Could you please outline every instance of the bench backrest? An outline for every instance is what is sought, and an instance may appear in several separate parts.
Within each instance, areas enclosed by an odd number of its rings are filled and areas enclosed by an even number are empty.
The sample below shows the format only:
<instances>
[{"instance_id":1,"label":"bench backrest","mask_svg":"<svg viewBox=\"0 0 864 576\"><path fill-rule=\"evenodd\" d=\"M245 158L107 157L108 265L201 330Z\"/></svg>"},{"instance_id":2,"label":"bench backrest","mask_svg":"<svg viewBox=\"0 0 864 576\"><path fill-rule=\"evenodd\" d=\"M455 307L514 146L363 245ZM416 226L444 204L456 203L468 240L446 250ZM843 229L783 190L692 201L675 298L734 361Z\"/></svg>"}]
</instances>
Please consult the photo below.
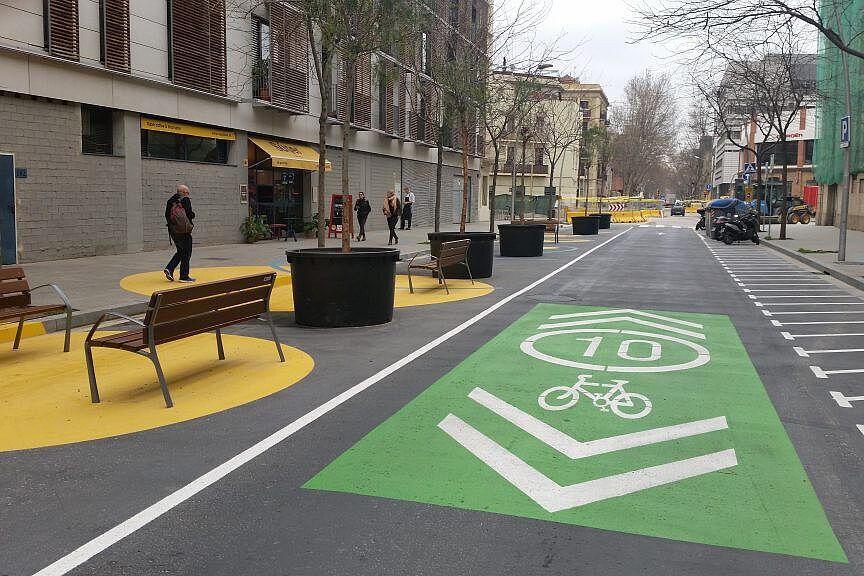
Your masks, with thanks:
<instances>
[{"instance_id":1,"label":"bench backrest","mask_svg":"<svg viewBox=\"0 0 864 576\"><path fill-rule=\"evenodd\" d=\"M0 309L14 307L27 306L31 304L30 289L23 268L19 267L0 267Z\"/></svg>"},{"instance_id":2,"label":"bench backrest","mask_svg":"<svg viewBox=\"0 0 864 576\"><path fill-rule=\"evenodd\" d=\"M269 310L269 299L277 275L273 272L235 278L152 293L145 319L144 342L155 345L168 342L256 318ZM152 328L153 342L148 337Z\"/></svg>"},{"instance_id":3,"label":"bench backrest","mask_svg":"<svg viewBox=\"0 0 864 576\"><path fill-rule=\"evenodd\" d=\"M470 243L470 239L458 240L443 242L440 245L437 261L440 267L446 267L464 261L466 258Z\"/></svg>"}]
</instances>

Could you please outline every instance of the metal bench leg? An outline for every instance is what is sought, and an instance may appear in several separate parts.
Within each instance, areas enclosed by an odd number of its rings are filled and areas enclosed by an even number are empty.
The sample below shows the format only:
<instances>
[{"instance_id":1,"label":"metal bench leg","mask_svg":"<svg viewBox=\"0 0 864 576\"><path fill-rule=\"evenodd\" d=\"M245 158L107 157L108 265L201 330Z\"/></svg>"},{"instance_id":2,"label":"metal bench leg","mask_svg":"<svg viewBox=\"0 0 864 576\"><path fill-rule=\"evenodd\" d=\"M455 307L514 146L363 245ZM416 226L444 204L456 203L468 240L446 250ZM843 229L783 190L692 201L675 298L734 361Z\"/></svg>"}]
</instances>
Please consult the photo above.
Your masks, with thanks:
<instances>
[{"instance_id":1,"label":"metal bench leg","mask_svg":"<svg viewBox=\"0 0 864 576\"><path fill-rule=\"evenodd\" d=\"M449 295L449 289L446 282L446 278L443 272L443 267L439 267L439 283L443 283L445 290L446 294Z\"/></svg>"},{"instance_id":2,"label":"metal bench leg","mask_svg":"<svg viewBox=\"0 0 864 576\"><path fill-rule=\"evenodd\" d=\"M155 346L150 345L150 354L147 355L153 363L156 371L163 394L167 408L173 407L173 402L170 395L165 378L155 347Z\"/></svg>"},{"instance_id":3,"label":"metal bench leg","mask_svg":"<svg viewBox=\"0 0 864 576\"><path fill-rule=\"evenodd\" d=\"M412 281L410 264L408 270L409 289L410 293L414 293L413 285Z\"/></svg>"},{"instance_id":4,"label":"metal bench leg","mask_svg":"<svg viewBox=\"0 0 864 576\"><path fill-rule=\"evenodd\" d=\"M13 346L13 349L18 350L22 334L24 322L24 317L22 316L19 320L18 326Z\"/></svg>"},{"instance_id":5,"label":"metal bench leg","mask_svg":"<svg viewBox=\"0 0 864 576\"><path fill-rule=\"evenodd\" d=\"M280 358L280 362L285 362L285 358L284 355L274 324L273 324L270 312L268 311L266 315L267 322L270 327L274 342L276 345L278 354Z\"/></svg>"},{"instance_id":6,"label":"metal bench leg","mask_svg":"<svg viewBox=\"0 0 864 576\"><path fill-rule=\"evenodd\" d=\"M467 261L464 262L461 263L466 267L466 269L469 275L469 279L471 280L471 284L474 285L473 276L471 272L470 267L467 262Z\"/></svg>"},{"instance_id":7,"label":"metal bench leg","mask_svg":"<svg viewBox=\"0 0 864 576\"><path fill-rule=\"evenodd\" d=\"M225 360L225 357L223 345L221 331L220 329L216 329L216 334L217 346L218 356L220 360Z\"/></svg>"},{"instance_id":8,"label":"metal bench leg","mask_svg":"<svg viewBox=\"0 0 864 576\"><path fill-rule=\"evenodd\" d=\"M71 333L72 315L72 311L71 307L66 306L66 311L65 334L64 352L70 352L70 339Z\"/></svg>"},{"instance_id":9,"label":"metal bench leg","mask_svg":"<svg viewBox=\"0 0 864 576\"><path fill-rule=\"evenodd\" d=\"M99 403L100 399L95 376L95 372L92 354L91 346L89 342L85 342L84 348L85 352L85 358L90 386L91 403Z\"/></svg>"}]
</instances>

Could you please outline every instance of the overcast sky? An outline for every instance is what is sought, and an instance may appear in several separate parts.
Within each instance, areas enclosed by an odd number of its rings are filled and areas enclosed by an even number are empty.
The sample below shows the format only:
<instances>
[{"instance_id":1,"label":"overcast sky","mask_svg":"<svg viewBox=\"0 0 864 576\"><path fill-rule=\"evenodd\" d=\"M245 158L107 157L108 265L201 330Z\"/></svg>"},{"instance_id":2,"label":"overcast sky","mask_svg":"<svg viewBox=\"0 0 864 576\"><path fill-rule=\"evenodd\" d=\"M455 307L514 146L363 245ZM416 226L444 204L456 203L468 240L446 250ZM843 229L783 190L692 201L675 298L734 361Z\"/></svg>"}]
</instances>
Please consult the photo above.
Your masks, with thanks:
<instances>
[{"instance_id":1,"label":"overcast sky","mask_svg":"<svg viewBox=\"0 0 864 576\"><path fill-rule=\"evenodd\" d=\"M551 3L551 11L543 26L541 37L552 38L563 32L565 36L559 44L571 50L570 62L555 65L561 73L570 73L578 76L582 82L601 84L611 102L622 100L624 85L630 78L646 69L658 72L675 71L675 66L668 58L668 52L662 46L645 42L635 45L627 42L635 35L633 27L625 22L635 18L629 6L622 0L545 0Z\"/></svg>"}]
</instances>

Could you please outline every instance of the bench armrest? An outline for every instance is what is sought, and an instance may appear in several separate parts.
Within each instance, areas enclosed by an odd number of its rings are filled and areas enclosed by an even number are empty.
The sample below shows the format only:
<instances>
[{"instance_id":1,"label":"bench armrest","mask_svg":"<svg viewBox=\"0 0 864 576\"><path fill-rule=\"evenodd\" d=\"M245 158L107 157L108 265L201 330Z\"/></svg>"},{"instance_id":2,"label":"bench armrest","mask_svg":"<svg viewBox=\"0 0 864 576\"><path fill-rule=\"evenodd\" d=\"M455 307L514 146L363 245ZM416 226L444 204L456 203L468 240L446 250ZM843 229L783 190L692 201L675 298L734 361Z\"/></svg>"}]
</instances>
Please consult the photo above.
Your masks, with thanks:
<instances>
[{"instance_id":1,"label":"bench armrest","mask_svg":"<svg viewBox=\"0 0 864 576\"><path fill-rule=\"evenodd\" d=\"M89 342L101 323L109 316L124 319L134 323L144 328L145 324L141 321L124 314L118 312L108 311L110 312L103 313L96 322L88 333L85 342Z\"/></svg>"},{"instance_id":2,"label":"bench armrest","mask_svg":"<svg viewBox=\"0 0 864 576\"><path fill-rule=\"evenodd\" d=\"M29 289L29 293L39 289L49 287L53 289L54 291L62 301L68 310L72 311L72 306L68 298L58 285L54 284L44 284Z\"/></svg>"},{"instance_id":3,"label":"bench armrest","mask_svg":"<svg viewBox=\"0 0 864 576\"><path fill-rule=\"evenodd\" d=\"M435 257L430 254L422 253L417 253L412 257L408 263L408 267L410 268L416 258L422 256L429 256L431 260L433 260L434 262Z\"/></svg>"}]
</instances>

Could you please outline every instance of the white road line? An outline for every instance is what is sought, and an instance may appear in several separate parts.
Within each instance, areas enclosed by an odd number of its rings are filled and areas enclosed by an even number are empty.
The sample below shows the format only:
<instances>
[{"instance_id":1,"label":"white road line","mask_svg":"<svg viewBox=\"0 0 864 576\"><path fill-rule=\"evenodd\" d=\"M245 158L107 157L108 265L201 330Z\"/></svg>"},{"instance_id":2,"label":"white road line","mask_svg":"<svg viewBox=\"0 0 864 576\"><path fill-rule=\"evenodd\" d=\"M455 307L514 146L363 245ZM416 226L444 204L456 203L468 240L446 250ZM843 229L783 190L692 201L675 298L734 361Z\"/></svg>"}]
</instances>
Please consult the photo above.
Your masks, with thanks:
<instances>
[{"instance_id":1,"label":"white road line","mask_svg":"<svg viewBox=\"0 0 864 576\"><path fill-rule=\"evenodd\" d=\"M789 315L812 314L843 314L847 315L852 314L857 314L864 313L864 311L788 311L786 312L772 312L771 315Z\"/></svg>"},{"instance_id":2,"label":"white road line","mask_svg":"<svg viewBox=\"0 0 864 576\"><path fill-rule=\"evenodd\" d=\"M864 400L864 396L857 396L853 397L849 396L846 396L840 392L834 391L828 391L833 400L841 407L848 408L852 408L853 406L852 402L855 402Z\"/></svg>"},{"instance_id":3,"label":"white road line","mask_svg":"<svg viewBox=\"0 0 864 576\"><path fill-rule=\"evenodd\" d=\"M849 295L827 296L829 295L790 295L786 296L776 295L760 295L759 298L765 299L774 298L772 299L781 298L856 298L855 296ZM757 296L753 295L752 297L756 298Z\"/></svg>"},{"instance_id":4,"label":"white road line","mask_svg":"<svg viewBox=\"0 0 864 576\"><path fill-rule=\"evenodd\" d=\"M755 283L749 282L743 284L749 286L829 286L832 284L822 281L817 282L801 283Z\"/></svg>"},{"instance_id":5,"label":"white road line","mask_svg":"<svg viewBox=\"0 0 864 576\"><path fill-rule=\"evenodd\" d=\"M864 333L838 333L816 334L791 334L787 332L781 332L786 339L792 340L800 338L816 338L839 337L855 337L864 336Z\"/></svg>"},{"instance_id":6,"label":"white road line","mask_svg":"<svg viewBox=\"0 0 864 576\"><path fill-rule=\"evenodd\" d=\"M771 303L770 306L800 306L817 305L821 305L852 306L864 306L864 302L821 302L785 303Z\"/></svg>"},{"instance_id":7,"label":"white road line","mask_svg":"<svg viewBox=\"0 0 864 576\"><path fill-rule=\"evenodd\" d=\"M864 348L852 349L838 349L816 350L805 350L802 348L797 346L793 348L799 356L808 357L812 354L824 354L843 353L847 353L864 352Z\"/></svg>"},{"instance_id":8,"label":"white road line","mask_svg":"<svg viewBox=\"0 0 864 576\"><path fill-rule=\"evenodd\" d=\"M845 290L835 289L788 289L790 290L782 289L744 289L743 291L747 293L754 292L793 292L797 293L808 292L841 292L845 294Z\"/></svg>"},{"instance_id":9,"label":"white road line","mask_svg":"<svg viewBox=\"0 0 864 576\"><path fill-rule=\"evenodd\" d=\"M496 303L401 359L331 399L223 463L104 533L94 538L38 572L33 576L59 576L65 574L148 524L288 438L354 397L475 324L510 302L572 266L595 251L605 246L626 233L629 229L625 230L582 254L571 261Z\"/></svg>"},{"instance_id":10,"label":"white road line","mask_svg":"<svg viewBox=\"0 0 864 576\"><path fill-rule=\"evenodd\" d=\"M847 374L864 373L864 369L856 369L834 370L825 370L818 366L810 366L811 370L817 378L824 379L828 378L832 375L839 374Z\"/></svg>"},{"instance_id":11,"label":"white road line","mask_svg":"<svg viewBox=\"0 0 864 576\"><path fill-rule=\"evenodd\" d=\"M864 425L859 425L861 424L857 425L856 425L860 433L864 434Z\"/></svg>"},{"instance_id":12,"label":"white road line","mask_svg":"<svg viewBox=\"0 0 864 576\"><path fill-rule=\"evenodd\" d=\"M864 324L864 320L858 321L818 321L796 322L787 322L781 323L775 320L772 320L772 324L776 322L775 326L802 325L822 325L845 324Z\"/></svg>"}]
</instances>

